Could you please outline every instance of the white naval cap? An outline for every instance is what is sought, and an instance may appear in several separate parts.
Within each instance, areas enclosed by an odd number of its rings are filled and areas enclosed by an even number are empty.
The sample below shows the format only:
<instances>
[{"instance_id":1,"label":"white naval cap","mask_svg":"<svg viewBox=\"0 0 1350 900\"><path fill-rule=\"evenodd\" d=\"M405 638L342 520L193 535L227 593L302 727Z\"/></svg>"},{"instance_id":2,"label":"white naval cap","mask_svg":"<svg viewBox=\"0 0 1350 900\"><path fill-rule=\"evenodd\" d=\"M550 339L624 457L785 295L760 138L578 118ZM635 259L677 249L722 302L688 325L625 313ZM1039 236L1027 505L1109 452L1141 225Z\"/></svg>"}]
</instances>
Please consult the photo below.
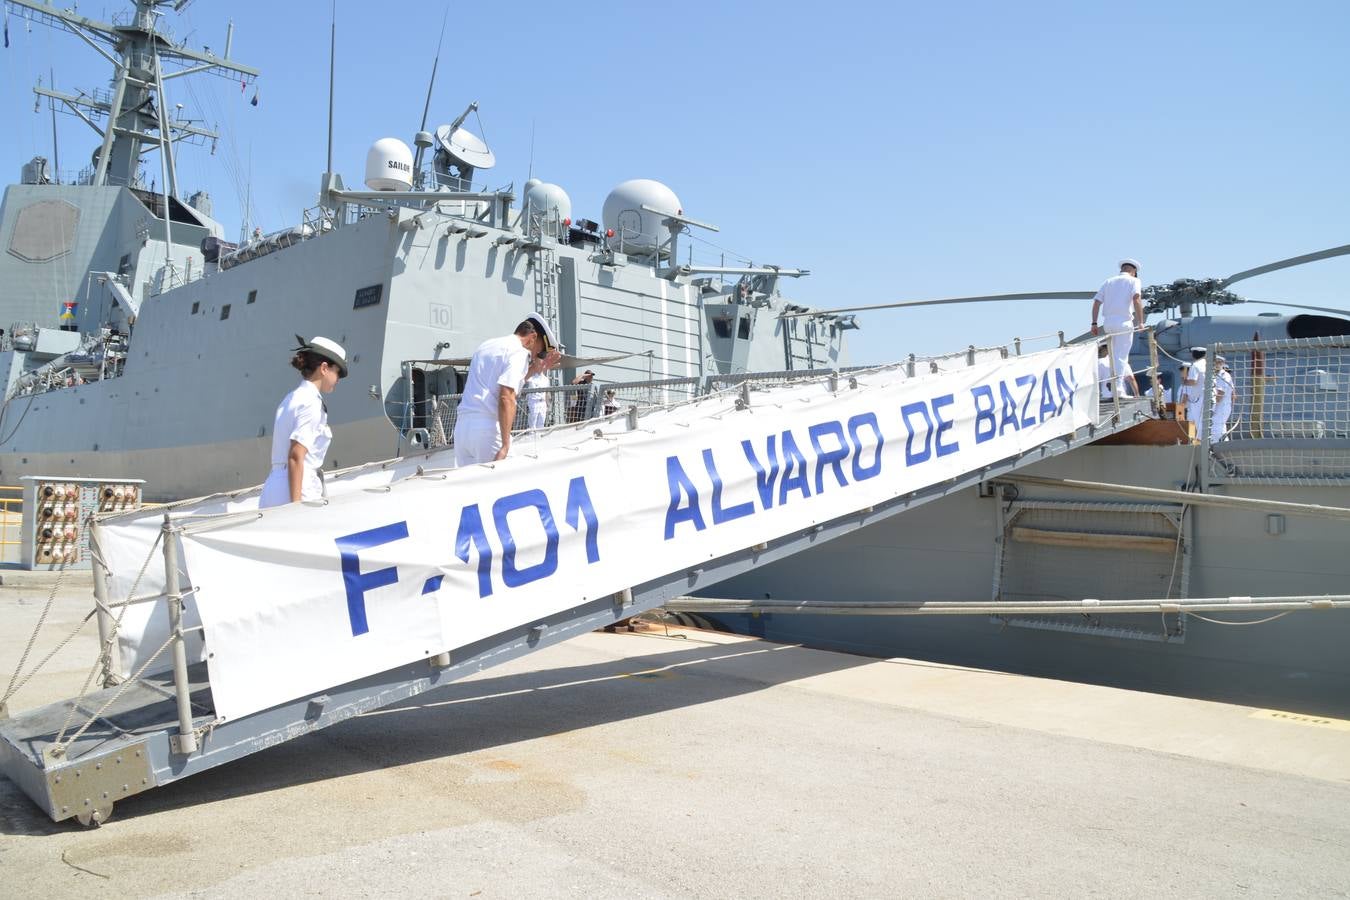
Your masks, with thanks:
<instances>
[{"instance_id":1,"label":"white naval cap","mask_svg":"<svg viewBox=\"0 0 1350 900\"><path fill-rule=\"evenodd\" d=\"M1140 268L1139 263L1135 260L1131 258L1125 258L1120 261L1118 265L1122 268L1127 265L1133 267L1137 272Z\"/></svg>"},{"instance_id":2,"label":"white naval cap","mask_svg":"<svg viewBox=\"0 0 1350 900\"><path fill-rule=\"evenodd\" d=\"M297 333L296 338L299 343L297 350L310 352L329 361L337 366L340 376L344 378L348 376L348 371L345 351L343 347L335 341L318 335L307 341Z\"/></svg>"},{"instance_id":3,"label":"white naval cap","mask_svg":"<svg viewBox=\"0 0 1350 900\"><path fill-rule=\"evenodd\" d=\"M531 313L525 318L534 326L535 332L544 338L545 346L545 351L556 349L561 351L566 348L559 342L555 333L550 325L538 314Z\"/></svg>"},{"instance_id":4,"label":"white naval cap","mask_svg":"<svg viewBox=\"0 0 1350 900\"><path fill-rule=\"evenodd\" d=\"M1207 354L1207 349L1202 346L1194 346L1190 348L1190 352L1194 355L1198 355L1203 356Z\"/></svg>"}]
</instances>

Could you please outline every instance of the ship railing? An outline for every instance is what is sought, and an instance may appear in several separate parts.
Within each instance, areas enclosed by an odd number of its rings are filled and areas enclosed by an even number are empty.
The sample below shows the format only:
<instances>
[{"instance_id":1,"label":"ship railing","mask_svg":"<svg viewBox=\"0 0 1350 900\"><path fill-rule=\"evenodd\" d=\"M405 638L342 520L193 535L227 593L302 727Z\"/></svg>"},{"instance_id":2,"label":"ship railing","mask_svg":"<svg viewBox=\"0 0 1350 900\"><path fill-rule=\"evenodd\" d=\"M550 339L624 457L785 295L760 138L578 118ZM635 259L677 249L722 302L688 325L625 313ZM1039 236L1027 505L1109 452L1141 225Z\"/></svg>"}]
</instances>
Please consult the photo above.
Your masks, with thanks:
<instances>
[{"instance_id":1,"label":"ship railing","mask_svg":"<svg viewBox=\"0 0 1350 900\"><path fill-rule=\"evenodd\" d=\"M304 210L301 224L265 234L256 234L251 240L220 256L218 264L221 270L227 270L241 264L313 238L331 229L335 220L331 213L319 207Z\"/></svg>"},{"instance_id":2,"label":"ship railing","mask_svg":"<svg viewBox=\"0 0 1350 900\"><path fill-rule=\"evenodd\" d=\"M541 211L526 207L522 212L524 219L523 232L527 235L536 239L545 236L563 242L568 241L570 222L565 223L557 208Z\"/></svg>"},{"instance_id":3,"label":"ship railing","mask_svg":"<svg viewBox=\"0 0 1350 900\"><path fill-rule=\"evenodd\" d=\"M785 384L809 382L856 384L870 373L903 370L907 377L923 377L1013 357L1067 343L1060 332L987 347L969 346L963 350L922 357L913 355L900 362L863 366L720 373L692 377L627 381L598 381L582 385L562 385L522 390L512 433L528 431L531 402L538 412L542 400L543 429L568 426L625 413L629 410L667 409L723 391L742 391L748 404L753 393ZM437 448L451 444L461 393L428 393L422 398L403 396L390 403L390 418L398 425L402 439L409 439L419 446ZM1144 412L1142 401L1133 395L1136 389L1129 381L1124 396L1114 397L1114 373L1094 381L1101 398L1098 424L1105 425ZM1137 373L1139 386L1156 384L1156 365Z\"/></svg>"},{"instance_id":4,"label":"ship railing","mask_svg":"<svg viewBox=\"0 0 1350 900\"><path fill-rule=\"evenodd\" d=\"M320 204L306 209L302 213L302 238L306 239L324 234L332 230L336 225L337 220L334 211Z\"/></svg>"},{"instance_id":5,"label":"ship railing","mask_svg":"<svg viewBox=\"0 0 1350 900\"><path fill-rule=\"evenodd\" d=\"M532 430L575 425L619 413L635 406L642 409L663 408L700 396L703 378L693 377L634 382L575 384L526 389L521 392L512 429L513 434L531 430L531 412L543 421ZM461 393L429 395L426 399L402 404L402 431L417 443L432 448L446 446L452 443Z\"/></svg>"},{"instance_id":6,"label":"ship railing","mask_svg":"<svg viewBox=\"0 0 1350 900\"><path fill-rule=\"evenodd\" d=\"M44 169L45 180L40 184L59 185L89 186L93 184L96 173L96 169L92 166L86 166L79 169L72 169L58 170L48 167ZM114 186L125 186L144 190L149 186L139 174L131 179L115 176L110 173L105 176L108 184Z\"/></svg>"},{"instance_id":7,"label":"ship railing","mask_svg":"<svg viewBox=\"0 0 1350 900\"><path fill-rule=\"evenodd\" d=\"M1206 377L1201 397L1204 409L1196 426L1205 451L1207 477L1210 483L1340 485L1350 484L1350 335L1267 341L1217 343L1208 347ZM1228 376L1231 380L1231 410L1225 411L1227 380L1218 376L1218 357L1225 357Z\"/></svg>"},{"instance_id":8,"label":"ship railing","mask_svg":"<svg viewBox=\"0 0 1350 900\"><path fill-rule=\"evenodd\" d=\"M352 201L343 204L342 224L352 224L369 217L387 214L392 206L401 206L422 209L432 203L441 214L483 222L493 219L495 203L490 199L454 199L453 194L470 193L483 196L513 193L514 185L510 184L493 189L482 183L476 184L468 180L436 170L434 163L423 166L415 178L414 185L417 191L446 193L445 200L434 197L402 197L391 195L388 199Z\"/></svg>"}]
</instances>

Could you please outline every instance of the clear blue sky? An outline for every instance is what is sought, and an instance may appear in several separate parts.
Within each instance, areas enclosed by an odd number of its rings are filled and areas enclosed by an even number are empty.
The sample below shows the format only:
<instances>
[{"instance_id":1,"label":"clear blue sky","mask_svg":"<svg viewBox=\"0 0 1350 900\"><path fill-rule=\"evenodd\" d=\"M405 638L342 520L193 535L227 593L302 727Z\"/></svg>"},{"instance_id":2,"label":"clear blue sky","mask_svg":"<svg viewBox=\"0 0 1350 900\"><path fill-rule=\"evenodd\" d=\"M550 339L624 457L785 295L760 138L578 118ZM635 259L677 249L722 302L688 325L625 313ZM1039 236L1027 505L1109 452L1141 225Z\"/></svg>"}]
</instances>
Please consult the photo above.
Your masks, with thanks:
<instances>
[{"instance_id":1,"label":"clear blue sky","mask_svg":"<svg viewBox=\"0 0 1350 900\"><path fill-rule=\"evenodd\" d=\"M568 189L577 216L595 218L610 187L630 177L651 177L671 185L689 215L722 227L710 240L755 260L812 269L791 291L801 301L823 307L990 292L1095 289L1123 254L1140 258L1145 284L1187 276L1221 276L1271 260L1350 242L1350 84L1344 59L1350 40L1350 5L1343 2L1047 2L843 3L453 3L429 125L447 122L474 98L499 165L481 179L495 187L527 178L534 129L533 172ZM233 57L263 70L256 109L236 83L198 76L192 93L171 82L169 101L231 133L212 156L189 147L180 154L181 187L209 189L229 234L237 234L245 182L250 180L257 221L266 231L296 222L314 199L325 160L329 19L327 2L195 2L170 22L176 36L222 53L227 18L236 21ZM335 166L351 185L361 182L366 148L380 136L411 138L418 125L444 4L419 2L388 6L339 0ZM866 313L853 345L855 361L868 362L1087 326L1088 303L1062 302ZM0 109L11 123L0 143L0 175L12 182L28 157L51 152L51 116L33 113L32 83L53 66L58 88L105 87L108 67L75 37L9 15L10 49L0 51ZM1245 296L1347 308L1350 257L1244 282ZM87 164L95 137L78 119L60 117L61 168ZM110 0L79 3L80 12L101 19L124 6Z\"/></svg>"}]
</instances>

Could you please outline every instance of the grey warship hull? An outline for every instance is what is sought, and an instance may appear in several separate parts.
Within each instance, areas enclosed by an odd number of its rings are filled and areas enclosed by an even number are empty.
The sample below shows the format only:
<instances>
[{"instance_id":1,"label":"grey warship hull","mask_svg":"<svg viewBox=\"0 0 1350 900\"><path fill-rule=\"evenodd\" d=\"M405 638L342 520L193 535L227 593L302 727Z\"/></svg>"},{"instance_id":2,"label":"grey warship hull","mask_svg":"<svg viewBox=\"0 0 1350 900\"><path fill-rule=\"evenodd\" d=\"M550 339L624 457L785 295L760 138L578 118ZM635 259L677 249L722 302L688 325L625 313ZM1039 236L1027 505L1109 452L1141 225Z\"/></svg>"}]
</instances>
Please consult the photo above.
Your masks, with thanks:
<instances>
[{"instance_id":1,"label":"grey warship hull","mask_svg":"<svg viewBox=\"0 0 1350 900\"><path fill-rule=\"evenodd\" d=\"M730 629L782 641L882 657L906 657L1129 688L1343 716L1350 714L1350 664L1343 649L1350 638L1350 612L1300 612L1271 621L1269 612L1119 616L1032 616L857 616L763 613L713 616ZM807 601L990 601L992 585L1011 560L1000 560L1000 505L1009 501L968 489L793 558L765 566L718 588L718 596ZM1192 508L1189 593L1193 597L1249 597L1342 594L1350 587L1350 521L1287 518L1283 534L1269 534L1268 513ZM1088 447L1032 468L1031 474L1172 489L1194 464L1193 447ZM1111 579L1140 561L1127 551L1062 549L1035 562L1035 597L1111 597ZM1244 487L1227 495L1350 507L1350 488ZM1022 502L1076 493L1043 490L1023 492Z\"/></svg>"},{"instance_id":2,"label":"grey warship hull","mask_svg":"<svg viewBox=\"0 0 1350 900\"><path fill-rule=\"evenodd\" d=\"M977 490L959 491L817 549L764 566L719 587L718 599L706 608L722 626L770 638L885 657L900 656L1350 717L1350 532L1350 320L1334 315L1195 316L1184 292L1196 284L1181 281L1181 313L1137 334L1130 367L1161 401L1182 381L1178 366L1202 346L1210 360L1226 360L1234 402L1230 415L1215 417L1216 371L1212 364L1196 389L1203 399L1197 424L1160 420L1031 468L1036 481L986 482ZM1349 252L1340 247L1238 273L1223 282ZM717 605L741 607L765 600L752 615L718 614ZM1148 606L1149 612L1096 612L1112 602ZM853 603L838 614L812 614L809 607ZM856 607L868 603L891 608L878 615ZM800 604L804 611L782 611L783 603Z\"/></svg>"}]
</instances>

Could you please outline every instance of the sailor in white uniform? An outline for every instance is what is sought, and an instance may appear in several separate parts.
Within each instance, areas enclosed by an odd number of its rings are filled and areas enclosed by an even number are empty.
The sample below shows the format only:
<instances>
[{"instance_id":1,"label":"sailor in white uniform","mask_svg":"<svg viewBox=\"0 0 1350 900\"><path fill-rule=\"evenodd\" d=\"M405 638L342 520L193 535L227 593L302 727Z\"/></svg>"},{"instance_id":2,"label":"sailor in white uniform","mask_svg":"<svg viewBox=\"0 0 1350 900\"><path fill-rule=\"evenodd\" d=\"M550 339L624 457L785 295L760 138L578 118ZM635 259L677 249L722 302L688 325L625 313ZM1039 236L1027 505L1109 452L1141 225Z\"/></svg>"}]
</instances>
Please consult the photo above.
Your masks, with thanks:
<instances>
[{"instance_id":1,"label":"sailor in white uniform","mask_svg":"<svg viewBox=\"0 0 1350 900\"><path fill-rule=\"evenodd\" d=\"M1196 426L1196 439L1203 439L1207 423L1203 422L1204 396L1207 369L1206 358L1207 351L1205 347L1191 347L1192 363L1184 369L1181 393L1186 406L1186 418Z\"/></svg>"},{"instance_id":2,"label":"sailor in white uniform","mask_svg":"<svg viewBox=\"0 0 1350 900\"><path fill-rule=\"evenodd\" d=\"M1129 371L1129 353L1133 343L1133 330L1143 327L1145 319L1141 298L1141 288L1138 276L1139 262L1129 258L1119 261L1120 273L1103 283L1094 297L1092 309L1092 335L1097 335L1103 331L1110 339L1110 359L1116 376L1114 390L1118 396L1125 396L1124 387ZM1103 329L1097 326L1100 312Z\"/></svg>"},{"instance_id":3,"label":"sailor in white uniform","mask_svg":"<svg viewBox=\"0 0 1350 900\"><path fill-rule=\"evenodd\" d=\"M1228 421L1232 414L1235 397L1235 385L1233 377L1227 366L1226 358L1220 355L1215 358L1216 370L1214 380L1215 393L1210 432L1212 441L1224 440L1228 429Z\"/></svg>"},{"instance_id":4,"label":"sailor in white uniform","mask_svg":"<svg viewBox=\"0 0 1350 900\"><path fill-rule=\"evenodd\" d=\"M322 395L333 391L339 379L347 375L346 351L333 340L317 336L307 342L297 335L299 343L290 364L300 372L301 383L285 396L276 410L273 433L270 471L263 485L259 506L265 508L303 500L321 499L324 495L321 470L332 436Z\"/></svg>"},{"instance_id":5,"label":"sailor in white uniform","mask_svg":"<svg viewBox=\"0 0 1350 900\"><path fill-rule=\"evenodd\" d=\"M529 376L525 382L525 387L531 391L526 397L527 407L527 427L532 430L544 428L546 424L548 399L549 395L541 391L550 386L550 379L546 372L540 371Z\"/></svg>"},{"instance_id":6,"label":"sailor in white uniform","mask_svg":"<svg viewBox=\"0 0 1350 900\"><path fill-rule=\"evenodd\" d=\"M531 314L517 326L512 334L486 340L474 351L457 413L454 434L456 466L462 466L505 459L511 445L511 430L516 414L517 396L526 378L549 370L561 362L561 348L550 326L539 315Z\"/></svg>"}]
</instances>

